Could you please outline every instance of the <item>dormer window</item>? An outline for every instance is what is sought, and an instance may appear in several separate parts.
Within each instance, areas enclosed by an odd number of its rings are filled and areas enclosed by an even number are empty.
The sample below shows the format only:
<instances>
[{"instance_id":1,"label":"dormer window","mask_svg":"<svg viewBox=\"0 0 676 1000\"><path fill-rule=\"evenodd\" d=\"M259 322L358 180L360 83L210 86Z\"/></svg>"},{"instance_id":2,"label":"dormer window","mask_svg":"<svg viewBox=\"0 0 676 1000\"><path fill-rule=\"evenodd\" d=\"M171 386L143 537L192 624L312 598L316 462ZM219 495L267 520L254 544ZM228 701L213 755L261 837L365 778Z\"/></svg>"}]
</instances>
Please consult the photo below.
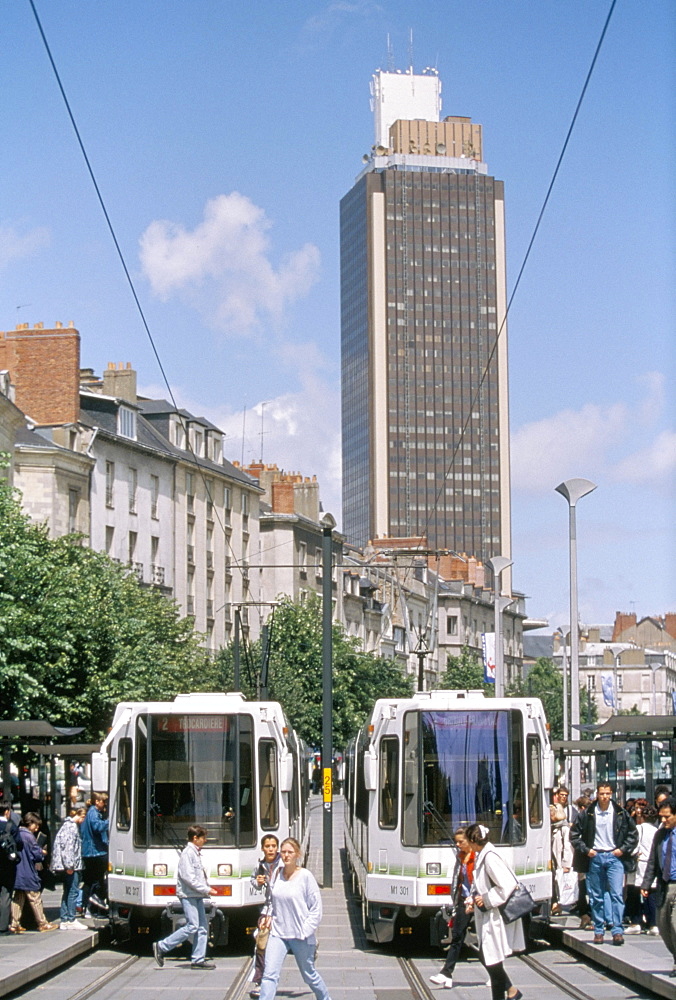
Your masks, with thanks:
<instances>
[{"instance_id":1,"label":"dormer window","mask_svg":"<svg viewBox=\"0 0 676 1000\"><path fill-rule=\"evenodd\" d=\"M120 405L118 412L118 434L123 437L136 441L136 411Z\"/></svg>"},{"instance_id":2,"label":"dormer window","mask_svg":"<svg viewBox=\"0 0 676 1000\"><path fill-rule=\"evenodd\" d=\"M179 417L174 424L174 442L177 447L182 450L185 450L185 427Z\"/></svg>"}]
</instances>

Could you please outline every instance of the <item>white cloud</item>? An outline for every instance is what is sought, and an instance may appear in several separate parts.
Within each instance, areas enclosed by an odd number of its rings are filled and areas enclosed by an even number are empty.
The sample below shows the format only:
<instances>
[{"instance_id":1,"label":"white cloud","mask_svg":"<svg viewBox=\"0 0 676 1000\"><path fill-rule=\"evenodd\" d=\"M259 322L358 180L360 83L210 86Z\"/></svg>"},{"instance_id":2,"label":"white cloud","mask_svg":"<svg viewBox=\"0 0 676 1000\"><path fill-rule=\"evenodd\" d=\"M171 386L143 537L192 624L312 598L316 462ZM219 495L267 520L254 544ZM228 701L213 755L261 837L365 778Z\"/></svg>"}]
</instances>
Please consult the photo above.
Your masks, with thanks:
<instances>
[{"instance_id":1,"label":"white cloud","mask_svg":"<svg viewBox=\"0 0 676 1000\"><path fill-rule=\"evenodd\" d=\"M326 37L331 35L344 25L345 19L357 17L366 17L383 12L383 6L370 0L357 0L353 3L346 0L336 0L327 5L316 14L307 19L303 25L302 30L303 41L307 44L317 43Z\"/></svg>"},{"instance_id":2,"label":"white cloud","mask_svg":"<svg viewBox=\"0 0 676 1000\"><path fill-rule=\"evenodd\" d=\"M340 398L339 390L325 359L314 344L283 347L281 363L294 366L299 389L248 405L246 410L233 411L228 405L207 407L190 399L185 391L176 386L174 393L178 405L207 418L226 433L225 454L229 461L258 462L261 456L261 429L263 461L267 464L275 464L281 469L318 479L323 507L334 515L339 523L341 519L341 473ZM152 398L167 397L166 388L158 384L139 387L140 394Z\"/></svg>"},{"instance_id":3,"label":"white cloud","mask_svg":"<svg viewBox=\"0 0 676 1000\"><path fill-rule=\"evenodd\" d=\"M571 476L589 476L591 470L603 464L606 451L620 439L626 428L628 412L624 403L605 407L594 404L587 404L579 410L565 410L536 422L525 424L512 435L512 484L515 489L536 493L550 491L559 482Z\"/></svg>"},{"instance_id":4,"label":"white cloud","mask_svg":"<svg viewBox=\"0 0 676 1000\"><path fill-rule=\"evenodd\" d=\"M30 256L50 243L50 231L44 227L38 227L21 234L13 227L0 225L0 271L13 261Z\"/></svg>"},{"instance_id":5,"label":"white cloud","mask_svg":"<svg viewBox=\"0 0 676 1000\"><path fill-rule=\"evenodd\" d=\"M676 432L665 430L658 435L649 446L634 453L617 464L612 470L613 478L621 482L642 483L653 483L667 479L676 472Z\"/></svg>"},{"instance_id":6,"label":"white cloud","mask_svg":"<svg viewBox=\"0 0 676 1000\"><path fill-rule=\"evenodd\" d=\"M205 206L203 221L192 230L166 220L157 220L150 224L140 238L140 255L143 272L150 282L153 292L165 300L175 293L195 307L212 326L225 332L245 334L257 328L264 319L282 320L287 305L306 295L318 277L320 257L318 248L310 243L285 256L276 268L269 259L270 242L267 234L272 224L263 210L239 192L212 198Z\"/></svg>"}]
</instances>

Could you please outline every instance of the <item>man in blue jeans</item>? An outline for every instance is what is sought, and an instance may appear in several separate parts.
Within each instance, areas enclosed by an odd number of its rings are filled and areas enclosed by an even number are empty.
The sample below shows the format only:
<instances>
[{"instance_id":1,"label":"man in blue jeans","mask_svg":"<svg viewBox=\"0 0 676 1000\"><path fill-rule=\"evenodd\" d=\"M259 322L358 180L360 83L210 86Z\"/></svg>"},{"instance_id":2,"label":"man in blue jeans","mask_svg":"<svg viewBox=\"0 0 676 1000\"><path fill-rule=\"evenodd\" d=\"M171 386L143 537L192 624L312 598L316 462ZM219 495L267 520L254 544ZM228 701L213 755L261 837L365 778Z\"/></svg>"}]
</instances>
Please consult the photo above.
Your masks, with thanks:
<instances>
[{"instance_id":1,"label":"man in blue jeans","mask_svg":"<svg viewBox=\"0 0 676 1000\"><path fill-rule=\"evenodd\" d=\"M199 825L192 825L187 830L188 842L180 857L177 874L177 895L180 900L185 917L186 923L169 936L153 944L153 952L156 963L161 968L164 964L164 955L181 944L189 938L193 939L191 962L191 968L198 970L209 970L217 968L214 964L205 960L208 935L208 924L204 903L205 896L216 895L216 890L208 885L206 872L201 861L201 850L207 839L207 831Z\"/></svg>"},{"instance_id":2,"label":"man in blue jeans","mask_svg":"<svg viewBox=\"0 0 676 1000\"><path fill-rule=\"evenodd\" d=\"M608 893L611 905L612 935L612 944L619 947L624 943L623 928L624 907L623 888L625 871L634 870L636 861L632 856L638 842L638 833L634 821L624 809L614 802L612 786L607 782L600 782L597 787L597 800L579 813L571 829L570 840L575 850L574 870L586 873L587 888L594 929L593 944L603 944L605 927L604 908L604 893Z\"/></svg>"}]
</instances>

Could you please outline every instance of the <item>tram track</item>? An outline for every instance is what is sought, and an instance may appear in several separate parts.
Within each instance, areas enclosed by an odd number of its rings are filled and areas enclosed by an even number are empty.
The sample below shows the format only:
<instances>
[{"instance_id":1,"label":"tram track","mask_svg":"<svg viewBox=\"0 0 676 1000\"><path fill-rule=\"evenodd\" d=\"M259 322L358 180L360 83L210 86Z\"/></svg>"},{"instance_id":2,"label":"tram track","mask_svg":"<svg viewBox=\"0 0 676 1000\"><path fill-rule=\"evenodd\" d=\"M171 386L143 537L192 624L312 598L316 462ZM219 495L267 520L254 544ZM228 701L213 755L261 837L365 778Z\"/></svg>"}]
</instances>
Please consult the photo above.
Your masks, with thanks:
<instances>
[{"instance_id":1,"label":"tram track","mask_svg":"<svg viewBox=\"0 0 676 1000\"><path fill-rule=\"evenodd\" d=\"M575 1000L598 1000L599 991L592 992L572 983L564 975L538 959L534 954L514 956L548 984L555 987L565 996ZM423 973L417 968L415 959L398 956L397 961L415 1000L439 1000L438 991L430 988ZM650 991L636 993L636 985L617 976L619 989L626 989L626 997L654 996ZM607 977L603 975L604 983L607 989ZM524 992L527 986L522 986ZM618 998L622 995L618 991ZM528 991L532 990L531 984Z\"/></svg>"},{"instance_id":2,"label":"tram track","mask_svg":"<svg viewBox=\"0 0 676 1000\"><path fill-rule=\"evenodd\" d=\"M67 1000L87 1000L98 992L119 976L121 975L139 961L139 956L133 955L125 958L116 966L103 973L92 982L86 986L81 988L75 993L70 996Z\"/></svg>"}]
</instances>

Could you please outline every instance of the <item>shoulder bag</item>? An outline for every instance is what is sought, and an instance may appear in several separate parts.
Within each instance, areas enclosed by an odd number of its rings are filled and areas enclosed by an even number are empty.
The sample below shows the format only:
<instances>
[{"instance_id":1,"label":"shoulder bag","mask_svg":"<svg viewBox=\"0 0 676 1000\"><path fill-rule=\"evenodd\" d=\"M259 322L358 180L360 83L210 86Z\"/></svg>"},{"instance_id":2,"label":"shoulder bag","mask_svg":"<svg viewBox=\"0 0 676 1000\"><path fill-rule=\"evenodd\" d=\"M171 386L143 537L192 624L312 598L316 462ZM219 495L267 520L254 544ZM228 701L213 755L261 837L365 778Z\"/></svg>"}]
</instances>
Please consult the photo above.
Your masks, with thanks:
<instances>
[{"instance_id":1,"label":"shoulder bag","mask_svg":"<svg viewBox=\"0 0 676 1000\"><path fill-rule=\"evenodd\" d=\"M537 904L528 889L522 883L518 882L516 886L506 901L497 907L501 914L505 924L511 923L529 914L536 908ZM486 874L490 882L496 885L487 870ZM513 874L502 858L499 858L512 875Z\"/></svg>"}]
</instances>

